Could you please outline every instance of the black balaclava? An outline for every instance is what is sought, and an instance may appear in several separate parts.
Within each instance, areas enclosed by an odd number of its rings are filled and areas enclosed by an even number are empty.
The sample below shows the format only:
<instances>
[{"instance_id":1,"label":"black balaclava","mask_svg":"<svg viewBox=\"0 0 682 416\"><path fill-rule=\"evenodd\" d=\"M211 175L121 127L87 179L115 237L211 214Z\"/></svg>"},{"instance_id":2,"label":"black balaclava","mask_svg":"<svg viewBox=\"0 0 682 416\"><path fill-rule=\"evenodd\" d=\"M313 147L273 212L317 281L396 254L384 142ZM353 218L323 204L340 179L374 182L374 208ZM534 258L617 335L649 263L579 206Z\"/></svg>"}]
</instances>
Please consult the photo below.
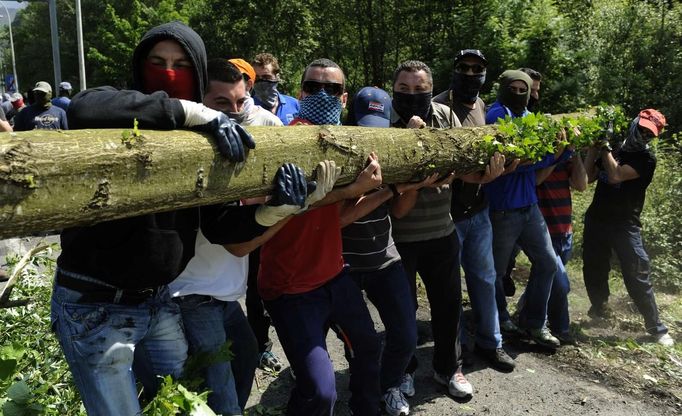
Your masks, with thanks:
<instances>
[{"instance_id":1,"label":"black balaclava","mask_svg":"<svg viewBox=\"0 0 682 416\"><path fill-rule=\"evenodd\" d=\"M498 101L511 110L517 116L522 114L527 107L530 96L530 89L532 85L532 80L530 76L521 71L513 70L506 70L500 76L500 86L497 97ZM518 80L523 82L527 85L527 90L525 94L513 94L509 88L511 83Z\"/></svg>"}]
</instances>

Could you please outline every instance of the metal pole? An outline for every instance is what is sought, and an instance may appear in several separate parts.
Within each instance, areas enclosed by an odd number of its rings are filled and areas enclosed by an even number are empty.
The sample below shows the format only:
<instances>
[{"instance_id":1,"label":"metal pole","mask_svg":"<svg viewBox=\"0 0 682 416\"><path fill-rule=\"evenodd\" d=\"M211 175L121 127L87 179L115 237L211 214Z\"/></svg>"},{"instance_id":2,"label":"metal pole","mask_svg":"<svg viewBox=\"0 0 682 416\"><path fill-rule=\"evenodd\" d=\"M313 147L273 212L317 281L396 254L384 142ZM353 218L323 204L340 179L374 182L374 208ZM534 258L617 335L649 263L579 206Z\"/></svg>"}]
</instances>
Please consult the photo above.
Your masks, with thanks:
<instances>
[{"instance_id":1,"label":"metal pole","mask_svg":"<svg viewBox=\"0 0 682 416\"><path fill-rule=\"evenodd\" d=\"M4 1L0 1L0 3L4 9L7 15L8 21L9 34L11 51L12 62L15 88L15 91L20 92L18 81L16 68L15 55L13 40L12 28L11 17L8 10L5 5Z\"/></svg>"},{"instance_id":2,"label":"metal pole","mask_svg":"<svg viewBox=\"0 0 682 416\"><path fill-rule=\"evenodd\" d=\"M53 61L55 82L54 89L58 89L59 84L61 81L61 65L60 61L59 40L57 26L57 19L56 0L48 0L49 6L50 21L51 31L52 47Z\"/></svg>"},{"instance_id":3,"label":"metal pole","mask_svg":"<svg viewBox=\"0 0 682 416\"><path fill-rule=\"evenodd\" d=\"M86 75L85 71L84 50L83 40L82 25L81 4L81 0L76 0L76 10L77 32L78 56L79 66L79 70L80 90L82 91L86 89Z\"/></svg>"}]
</instances>

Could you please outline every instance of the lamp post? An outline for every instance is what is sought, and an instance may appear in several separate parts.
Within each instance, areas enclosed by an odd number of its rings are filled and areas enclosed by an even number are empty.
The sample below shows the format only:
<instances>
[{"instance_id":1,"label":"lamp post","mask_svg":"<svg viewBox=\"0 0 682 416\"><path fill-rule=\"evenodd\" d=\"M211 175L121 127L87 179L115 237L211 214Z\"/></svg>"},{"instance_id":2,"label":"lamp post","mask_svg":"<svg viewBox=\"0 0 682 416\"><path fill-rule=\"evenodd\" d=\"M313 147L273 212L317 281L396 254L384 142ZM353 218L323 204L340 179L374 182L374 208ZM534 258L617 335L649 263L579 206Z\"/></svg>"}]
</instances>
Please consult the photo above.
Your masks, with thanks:
<instances>
[{"instance_id":1,"label":"lamp post","mask_svg":"<svg viewBox=\"0 0 682 416\"><path fill-rule=\"evenodd\" d=\"M15 57L15 53L13 41L12 26L11 17L8 10L3 1L0 0L0 3L4 9L7 16L8 22L9 33L11 53L14 79L15 91L20 91L18 81L16 67Z\"/></svg>"}]
</instances>

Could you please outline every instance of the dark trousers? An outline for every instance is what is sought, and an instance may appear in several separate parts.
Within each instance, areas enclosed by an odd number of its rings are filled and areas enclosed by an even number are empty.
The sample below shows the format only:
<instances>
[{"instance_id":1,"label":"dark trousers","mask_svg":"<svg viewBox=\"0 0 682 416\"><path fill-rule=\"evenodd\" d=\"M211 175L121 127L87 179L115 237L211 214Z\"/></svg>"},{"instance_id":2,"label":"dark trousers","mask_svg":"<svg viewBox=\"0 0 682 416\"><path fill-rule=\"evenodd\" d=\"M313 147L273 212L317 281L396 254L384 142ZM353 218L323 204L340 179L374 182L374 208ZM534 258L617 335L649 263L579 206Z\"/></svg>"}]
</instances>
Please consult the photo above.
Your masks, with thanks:
<instances>
[{"instance_id":1,"label":"dark trousers","mask_svg":"<svg viewBox=\"0 0 682 416\"><path fill-rule=\"evenodd\" d=\"M415 309L411 300L410 286L401 262L399 261L383 269L370 272L354 272L350 274L356 283L365 290L367 296L378 311L385 328L385 340L381 362L380 379L382 391L399 386L408 364L415 353L417 337Z\"/></svg>"},{"instance_id":2,"label":"dark trousers","mask_svg":"<svg viewBox=\"0 0 682 416\"><path fill-rule=\"evenodd\" d=\"M643 246L640 228L634 225L617 225L607 224L586 216L583 240L583 276L588 295L592 305L598 307L604 305L608 300L610 293L608 283L608 276L611 268L610 259L612 250L614 250L619 260L624 281L627 291L644 318L647 332L651 334L667 333L667 328L661 323L650 278L650 267L649 258Z\"/></svg>"},{"instance_id":3,"label":"dark trousers","mask_svg":"<svg viewBox=\"0 0 682 416\"><path fill-rule=\"evenodd\" d=\"M404 268L410 282L414 296L416 296L416 275L418 272L424 284L431 309L431 322L434 344L433 367L435 371L441 374L451 376L461 365L461 349L459 337L460 314L462 297L459 258L459 243L456 231L447 236L436 239L418 242L398 243L396 245L401 256ZM414 357L406 371L412 374L416 369L418 364Z\"/></svg>"},{"instance_id":4,"label":"dark trousers","mask_svg":"<svg viewBox=\"0 0 682 416\"><path fill-rule=\"evenodd\" d=\"M271 320L266 312L257 288L257 279L260 262L260 247L249 254L249 267L245 305L246 307L248 321L256 338L258 347L258 352L262 353L266 351L270 351L272 347L272 343L269 337L269 331Z\"/></svg>"},{"instance_id":5,"label":"dark trousers","mask_svg":"<svg viewBox=\"0 0 682 416\"><path fill-rule=\"evenodd\" d=\"M350 388L352 395L349 404L354 415L377 415L381 396L379 381L379 365L380 343L361 292L345 269L336 277L321 287L305 293L281 296L277 299L264 302L269 313L281 344L296 376L296 385L291 393L287 409L287 415L332 415L336 397L335 374L327 349L325 339L328 327L333 325L350 350Z\"/></svg>"}]
</instances>

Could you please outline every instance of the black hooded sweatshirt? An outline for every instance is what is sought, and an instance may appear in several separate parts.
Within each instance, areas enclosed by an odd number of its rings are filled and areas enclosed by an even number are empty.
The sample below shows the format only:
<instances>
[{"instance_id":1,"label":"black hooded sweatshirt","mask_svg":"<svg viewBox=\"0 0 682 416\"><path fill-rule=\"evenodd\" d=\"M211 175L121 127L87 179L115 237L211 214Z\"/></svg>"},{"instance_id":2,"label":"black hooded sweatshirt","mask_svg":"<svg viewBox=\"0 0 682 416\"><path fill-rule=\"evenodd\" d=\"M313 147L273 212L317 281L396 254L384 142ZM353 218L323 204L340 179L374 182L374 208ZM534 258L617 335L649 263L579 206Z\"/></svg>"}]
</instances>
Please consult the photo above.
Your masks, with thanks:
<instances>
[{"instance_id":1,"label":"black hooded sweatshirt","mask_svg":"<svg viewBox=\"0 0 682 416\"><path fill-rule=\"evenodd\" d=\"M200 225L208 240L217 244L247 241L261 234L266 229L255 222L253 213L255 207L212 206L201 208L194 208L109 221L90 226L65 229L61 234L62 251L57 261L58 267L67 272L78 273L122 289L138 289L158 287L175 279L193 256L196 237ZM170 39L178 41L194 64L197 95L194 100L201 103L207 82L205 46L199 35L181 22L171 22L155 27L146 33L134 51L133 60L134 90L117 90L112 87L99 87L83 91L73 98L68 111L68 121L73 129L98 128L131 128L134 119L138 120L140 128L163 130L183 128L185 116L181 103L161 90L148 95L143 93L143 65L150 49L159 41Z\"/></svg>"}]
</instances>

